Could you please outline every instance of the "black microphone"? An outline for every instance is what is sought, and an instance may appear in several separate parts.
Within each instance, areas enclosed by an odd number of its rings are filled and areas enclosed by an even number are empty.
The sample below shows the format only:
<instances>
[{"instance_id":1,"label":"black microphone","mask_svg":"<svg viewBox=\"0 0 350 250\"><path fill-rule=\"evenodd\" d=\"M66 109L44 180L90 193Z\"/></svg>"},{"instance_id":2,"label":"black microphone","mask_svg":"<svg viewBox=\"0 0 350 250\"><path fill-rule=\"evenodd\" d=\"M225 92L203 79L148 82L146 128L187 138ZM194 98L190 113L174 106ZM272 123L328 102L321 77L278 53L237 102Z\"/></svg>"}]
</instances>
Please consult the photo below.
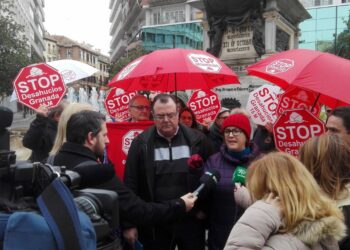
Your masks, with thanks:
<instances>
[{"instance_id":1,"label":"black microphone","mask_svg":"<svg viewBox=\"0 0 350 250\"><path fill-rule=\"evenodd\" d=\"M216 186L218 182L219 182L221 177L220 172L219 172L216 170L212 170L210 171L206 171L202 177L201 176L200 181L201 185L193 192L193 195L198 196L199 193L205 188L209 189L208 190Z\"/></svg>"},{"instance_id":2,"label":"black microphone","mask_svg":"<svg viewBox=\"0 0 350 250\"><path fill-rule=\"evenodd\" d=\"M90 164L83 166L78 166L71 169L79 174L81 178L80 183L81 186L86 186L90 187L92 186L99 185L115 177L115 173L114 168L112 165L108 164L101 164L97 163L95 164Z\"/></svg>"}]
</instances>

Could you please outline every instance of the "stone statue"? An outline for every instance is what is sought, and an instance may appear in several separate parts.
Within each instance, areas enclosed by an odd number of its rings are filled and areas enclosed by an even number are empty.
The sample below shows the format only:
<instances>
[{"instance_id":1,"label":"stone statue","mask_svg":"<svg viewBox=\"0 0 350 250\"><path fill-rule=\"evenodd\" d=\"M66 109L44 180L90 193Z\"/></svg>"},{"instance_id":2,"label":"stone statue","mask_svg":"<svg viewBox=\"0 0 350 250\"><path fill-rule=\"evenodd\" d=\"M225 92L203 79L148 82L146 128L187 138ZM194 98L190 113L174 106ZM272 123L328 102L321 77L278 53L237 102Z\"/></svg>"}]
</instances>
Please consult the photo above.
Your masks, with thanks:
<instances>
[{"instance_id":1,"label":"stone statue","mask_svg":"<svg viewBox=\"0 0 350 250\"><path fill-rule=\"evenodd\" d=\"M265 0L204 0L204 4L210 29L208 33L210 38L210 47L207 51L217 57L219 57L222 44L222 37L228 25L234 28L249 22L254 27L253 36L253 44L256 51L259 56L265 53L265 48L263 38L263 29L264 31L262 16L262 11L265 4Z\"/></svg>"}]
</instances>

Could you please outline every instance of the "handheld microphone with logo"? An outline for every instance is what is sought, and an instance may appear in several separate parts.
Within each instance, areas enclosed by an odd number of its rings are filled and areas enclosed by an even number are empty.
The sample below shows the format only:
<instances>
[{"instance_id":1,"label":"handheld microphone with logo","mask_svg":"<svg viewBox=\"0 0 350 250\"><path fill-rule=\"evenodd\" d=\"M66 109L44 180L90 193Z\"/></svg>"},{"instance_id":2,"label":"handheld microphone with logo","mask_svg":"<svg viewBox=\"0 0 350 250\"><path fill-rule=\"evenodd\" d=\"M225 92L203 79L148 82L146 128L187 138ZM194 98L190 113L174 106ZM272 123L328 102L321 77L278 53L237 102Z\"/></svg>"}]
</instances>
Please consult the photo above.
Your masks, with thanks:
<instances>
[{"instance_id":1,"label":"handheld microphone with logo","mask_svg":"<svg viewBox=\"0 0 350 250\"><path fill-rule=\"evenodd\" d=\"M220 180L221 176L219 172L216 170L212 170L210 171L206 171L202 177L201 176L200 181L201 185L193 192L193 195L198 196L199 193L205 188L209 190L210 189L217 185L217 184Z\"/></svg>"},{"instance_id":2,"label":"handheld microphone with logo","mask_svg":"<svg viewBox=\"0 0 350 250\"><path fill-rule=\"evenodd\" d=\"M246 168L241 166L237 166L233 174L232 178L232 182L233 184L238 183L242 184L240 185L245 185L246 177L247 173L247 169Z\"/></svg>"}]
</instances>

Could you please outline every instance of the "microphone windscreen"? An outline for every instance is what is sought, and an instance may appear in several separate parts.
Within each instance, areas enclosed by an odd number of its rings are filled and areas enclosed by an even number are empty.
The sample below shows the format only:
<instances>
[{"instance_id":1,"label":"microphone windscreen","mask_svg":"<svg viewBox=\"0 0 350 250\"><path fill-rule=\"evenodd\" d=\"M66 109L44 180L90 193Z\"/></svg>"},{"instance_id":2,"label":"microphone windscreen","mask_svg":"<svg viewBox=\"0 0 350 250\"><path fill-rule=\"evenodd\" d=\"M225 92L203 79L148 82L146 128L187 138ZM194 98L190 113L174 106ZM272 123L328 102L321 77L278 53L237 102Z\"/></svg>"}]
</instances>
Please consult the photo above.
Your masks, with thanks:
<instances>
[{"instance_id":1,"label":"microphone windscreen","mask_svg":"<svg viewBox=\"0 0 350 250\"><path fill-rule=\"evenodd\" d=\"M213 188L220 180L221 177L220 172L219 172L216 170L213 170L205 172L205 174L200 178L200 182L204 184L205 184L206 188L209 189Z\"/></svg>"},{"instance_id":2,"label":"microphone windscreen","mask_svg":"<svg viewBox=\"0 0 350 250\"><path fill-rule=\"evenodd\" d=\"M78 172L81 177L81 186L87 186L91 187L92 186L101 184L109 180L115 176L115 172L113 166L109 164L101 164L95 163L97 164L83 166L79 166L72 169L72 170Z\"/></svg>"},{"instance_id":3,"label":"microphone windscreen","mask_svg":"<svg viewBox=\"0 0 350 250\"><path fill-rule=\"evenodd\" d=\"M233 184L237 183L241 183L243 186L245 183L247 173L247 169L246 168L241 166L237 166L233 174L232 178L232 182Z\"/></svg>"}]
</instances>

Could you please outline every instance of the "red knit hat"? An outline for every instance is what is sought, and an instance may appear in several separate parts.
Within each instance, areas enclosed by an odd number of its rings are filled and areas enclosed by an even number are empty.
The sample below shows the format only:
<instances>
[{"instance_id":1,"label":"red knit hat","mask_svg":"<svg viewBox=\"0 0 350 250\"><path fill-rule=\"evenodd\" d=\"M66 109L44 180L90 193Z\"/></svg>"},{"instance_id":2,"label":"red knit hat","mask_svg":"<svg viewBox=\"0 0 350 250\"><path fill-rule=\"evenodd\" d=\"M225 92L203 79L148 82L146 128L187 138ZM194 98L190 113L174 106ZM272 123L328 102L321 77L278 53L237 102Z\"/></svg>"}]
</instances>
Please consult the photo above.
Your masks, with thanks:
<instances>
[{"instance_id":1,"label":"red knit hat","mask_svg":"<svg viewBox=\"0 0 350 250\"><path fill-rule=\"evenodd\" d=\"M247 116L242 114L233 114L231 115L225 119L221 127L221 131L223 132L226 127L230 127L231 126L236 127L242 130L246 136L247 140L250 140L251 130L250 122Z\"/></svg>"}]
</instances>

